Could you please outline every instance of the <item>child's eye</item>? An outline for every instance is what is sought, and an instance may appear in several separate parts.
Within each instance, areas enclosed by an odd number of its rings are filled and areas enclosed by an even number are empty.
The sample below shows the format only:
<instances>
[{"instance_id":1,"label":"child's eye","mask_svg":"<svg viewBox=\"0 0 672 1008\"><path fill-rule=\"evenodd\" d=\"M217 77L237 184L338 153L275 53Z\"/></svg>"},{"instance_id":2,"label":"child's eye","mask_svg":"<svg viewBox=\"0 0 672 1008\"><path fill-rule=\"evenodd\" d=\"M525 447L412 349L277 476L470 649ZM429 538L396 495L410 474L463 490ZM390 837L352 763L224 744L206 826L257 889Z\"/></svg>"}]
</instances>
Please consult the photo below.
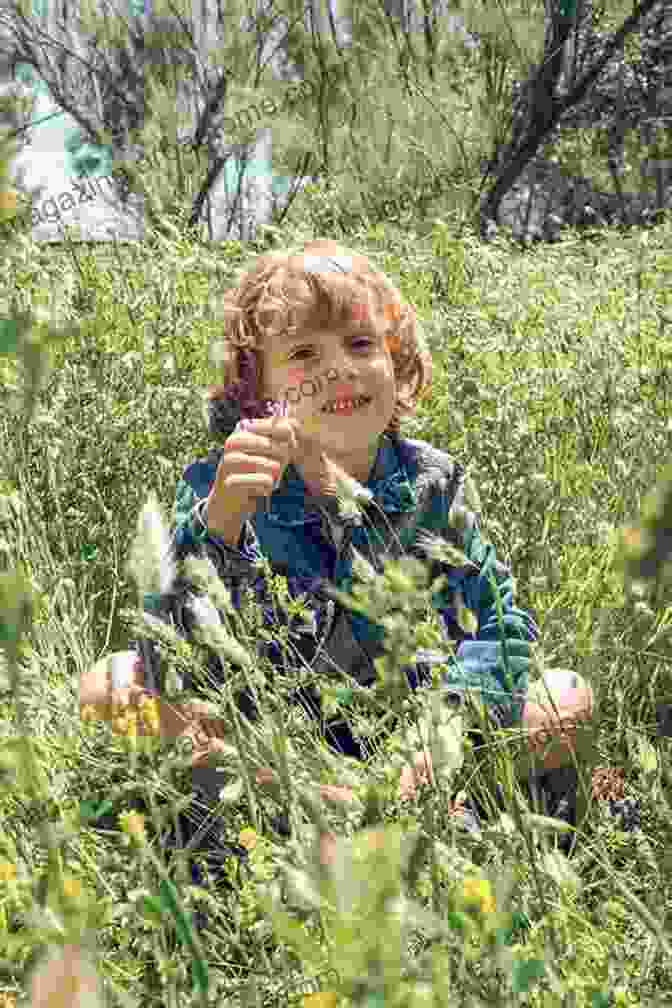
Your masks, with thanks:
<instances>
[{"instance_id":1,"label":"child's eye","mask_svg":"<svg viewBox=\"0 0 672 1008\"><path fill-rule=\"evenodd\" d=\"M369 347L373 346L374 344L372 340L365 338L358 338L352 341L354 346L360 345L360 348L363 345ZM291 361L300 358L302 354L312 354L312 348L303 348L293 353L289 360Z\"/></svg>"}]
</instances>

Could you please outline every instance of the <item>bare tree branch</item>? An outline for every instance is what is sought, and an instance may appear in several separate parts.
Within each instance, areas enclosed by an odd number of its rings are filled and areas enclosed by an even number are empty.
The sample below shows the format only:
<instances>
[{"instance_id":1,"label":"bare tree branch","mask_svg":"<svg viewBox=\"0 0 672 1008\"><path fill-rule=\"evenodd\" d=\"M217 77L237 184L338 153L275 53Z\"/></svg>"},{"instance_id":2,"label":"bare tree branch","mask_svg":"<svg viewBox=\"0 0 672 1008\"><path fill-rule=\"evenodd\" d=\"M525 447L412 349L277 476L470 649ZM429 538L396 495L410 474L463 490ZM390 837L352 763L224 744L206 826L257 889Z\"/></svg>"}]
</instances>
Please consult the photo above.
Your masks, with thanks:
<instances>
[{"instance_id":1,"label":"bare tree branch","mask_svg":"<svg viewBox=\"0 0 672 1008\"><path fill-rule=\"evenodd\" d=\"M223 110L230 81L229 71L220 67L216 83L202 63L200 50L190 20L175 9L173 13L174 23L167 16L117 17L125 24L122 40L113 47L103 45L97 31L84 31L81 23L57 24L53 35L43 29L37 20L23 17L18 0L10 0L0 13L0 27L8 30L10 42L5 41L3 48L10 46L15 61L28 64L46 85L52 98L78 125L84 140L98 148L112 147L116 161L145 121L145 76L147 72L165 85L166 70L173 70L173 84L179 88L175 64L188 64L192 98L204 100L191 143L192 149L199 150L206 144L209 164L190 210L190 221L194 227L199 220L206 200L235 148L216 152L213 144L218 118ZM144 196L144 181L131 161L116 168L115 172L121 184L119 196L126 212L134 212L128 201L129 193L139 188ZM82 89L73 87L75 72L81 73L95 101L82 101ZM161 231L163 226L147 200L144 211L148 222ZM257 64L257 78L264 67Z\"/></svg>"},{"instance_id":2,"label":"bare tree branch","mask_svg":"<svg viewBox=\"0 0 672 1008\"><path fill-rule=\"evenodd\" d=\"M614 54L623 48L625 38L638 27L639 23L655 6L658 0L641 0L632 13L606 43L603 54L593 63L572 90L563 99L554 95L562 68L563 49L574 21L574 17L558 17L551 39L549 56L544 60L534 76L526 85L531 93L531 113L525 133L520 139L515 137L502 154L495 183L482 203L479 216L481 237L487 238L489 222L496 221L501 201L515 183L544 140L558 124L564 112L580 102Z\"/></svg>"}]
</instances>

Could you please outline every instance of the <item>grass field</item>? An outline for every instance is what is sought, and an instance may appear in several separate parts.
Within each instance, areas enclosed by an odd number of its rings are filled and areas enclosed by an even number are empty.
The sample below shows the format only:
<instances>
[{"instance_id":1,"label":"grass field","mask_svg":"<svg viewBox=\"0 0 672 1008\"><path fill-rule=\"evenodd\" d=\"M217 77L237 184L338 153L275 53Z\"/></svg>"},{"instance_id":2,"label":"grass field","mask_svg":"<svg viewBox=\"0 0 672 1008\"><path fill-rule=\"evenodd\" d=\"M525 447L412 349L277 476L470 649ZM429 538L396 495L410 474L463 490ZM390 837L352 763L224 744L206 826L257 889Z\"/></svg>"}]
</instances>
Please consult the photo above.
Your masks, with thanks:
<instances>
[{"instance_id":1,"label":"grass field","mask_svg":"<svg viewBox=\"0 0 672 1008\"><path fill-rule=\"evenodd\" d=\"M254 252L235 243L205 248L182 239L96 252L14 243L0 262L3 309L33 307L38 320L33 333L45 340L56 323L62 328L30 422L23 422L30 357L1 356L0 611L7 643L14 595L8 573L21 565L33 598L32 618L18 646L17 664L5 660L0 718L0 1007L25 1003L32 967L47 944L71 951L38 970L32 1004L76 1005L88 981L76 948L88 947L110 1005L285 1005L411 1008L434 1005L633 1006L663 1003L672 997L669 741L656 735L656 703L672 697L671 597L663 587L652 604L629 598L620 561L619 529L637 522L643 501L672 457L672 219L654 229L569 235L557 244L524 249L503 239L488 245L427 221L363 230L344 241L371 256L416 307L436 361L432 391L402 430L468 462L483 504L485 531L516 575L519 605L530 609L541 627L540 664L576 670L593 683L599 711L598 765L622 775L624 794L641 802L641 830L621 832L603 799L594 799L578 852L569 860L547 846L554 833L524 810L490 823L479 841L454 829L442 793L429 787L407 808L396 801L397 736L370 767L341 766L318 744L311 726L280 708L273 716L291 738L281 793L249 800L250 765L272 738L270 726L232 749L228 800L222 811L227 839L247 845L250 872L232 873L231 893L187 885L184 865L169 868L148 821L149 845L133 840L134 818L117 819L141 798L164 820L190 792L185 748L149 739L137 743L78 717L77 684L82 670L110 651L124 648L131 633L122 611L138 606L138 588L127 565L140 511L153 488L167 520L182 467L209 450L197 392L212 379L207 350L218 329L212 301ZM342 837L343 857L333 881L318 863L320 821ZM361 800L354 809L317 803L312 781L351 784ZM309 218L284 230L279 246L325 233ZM266 827L271 817L288 804L295 829L289 841ZM469 789L475 768L468 751L452 783ZM208 911L209 925L195 940L189 917L198 907Z\"/></svg>"}]
</instances>

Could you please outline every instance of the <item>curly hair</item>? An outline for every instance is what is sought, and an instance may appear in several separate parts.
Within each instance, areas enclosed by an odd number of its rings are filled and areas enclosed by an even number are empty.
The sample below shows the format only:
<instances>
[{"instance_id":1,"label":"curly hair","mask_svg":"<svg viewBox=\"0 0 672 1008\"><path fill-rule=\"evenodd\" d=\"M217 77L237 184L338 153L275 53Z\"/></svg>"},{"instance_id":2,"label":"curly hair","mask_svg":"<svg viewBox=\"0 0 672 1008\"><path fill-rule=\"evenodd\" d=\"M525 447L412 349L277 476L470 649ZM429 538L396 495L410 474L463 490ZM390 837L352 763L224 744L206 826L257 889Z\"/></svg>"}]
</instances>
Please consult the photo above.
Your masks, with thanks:
<instances>
[{"instance_id":1,"label":"curly hair","mask_svg":"<svg viewBox=\"0 0 672 1008\"><path fill-rule=\"evenodd\" d=\"M279 251L263 255L239 278L238 285L220 296L218 313L223 319L223 331L212 349L212 357L222 372L223 383L208 386L204 393L204 414L210 435L227 437L241 418L255 418L272 415L272 404L260 397L264 376L262 347L282 333L293 335L311 329L338 326L359 327L384 337L391 354L398 391L394 413L386 432L398 436L401 415L410 413L429 387L432 375L431 355L412 306L406 303L393 283L364 257L328 239L309 241L296 251Z\"/></svg>"}]
</instances>

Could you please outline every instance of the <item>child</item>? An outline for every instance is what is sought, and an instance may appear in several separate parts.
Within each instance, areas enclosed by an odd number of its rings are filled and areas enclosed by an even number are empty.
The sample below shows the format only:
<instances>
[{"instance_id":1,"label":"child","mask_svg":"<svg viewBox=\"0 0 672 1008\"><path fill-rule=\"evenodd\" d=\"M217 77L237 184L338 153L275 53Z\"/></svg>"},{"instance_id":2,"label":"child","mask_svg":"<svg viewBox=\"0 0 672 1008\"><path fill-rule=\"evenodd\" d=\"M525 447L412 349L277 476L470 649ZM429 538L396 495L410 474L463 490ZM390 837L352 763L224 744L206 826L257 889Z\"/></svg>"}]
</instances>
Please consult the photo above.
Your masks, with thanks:
<instances>
[{"instance_id":1,"label":"child","mask_svg":"<svg viewBox=\"0 0 672 1008\"><path fill-rule=\"evenodd\" d=\"M285 575L291 597L303 595L313 622L309 632L301 619L286 620L295 649L319 676L338 666L366 687L375 681L374 659L383 654L384 629L333 601L329 586L348 591L362 556L380 573L383 559L409 554L427 560L422 538L430 532L462 550L470 563L457 568L435 558L429 564L432 579L444 573L448 584L432 598L445 636L456 644L456 660L440 656L450 666L444 684L457 703L467 687L479 690L494 728L519 724L541 770L536 783L554 797L551 815L563 798L571 821L577 781L571 772L574 735L562 728L593 716L592 689L578 676L555 685L548 675L533 700L528 691L529 645L539 634L533 619L513 604L513 578L480 534L469 480L461 464L425 442L400 437L399 422L431 385L432 363L413 311L393 284L364 258L329 241L315 241L294 252L263 255L224 298L223 384L207 390L207 416L210 433L224 440L224 446L188 466L178 484L174 515L176 560L204 550L239 608L243 586L252 586L269 630L277 629L277 617L262 573L254 563L264 554L274 573ZM178 578L172 590L152 608L189 637L195 617L186 580ZM164 683L153 643L141 640L142 664L135 667L132 683L162 692ZM330 747L361 759L368 754L345 720L331 719L324 734ZM368 490L356 516L342 514L334 495L344 472ZM402 775L399 792L407 796L433 770L428 755L420 753ZM429 680L429 664L420 660L405 670L413 687ZM494 575L503 612L507 668L489 575ZM319 697L303 688L295 698L319 718ZM256 714L252 696L244 693L237 703L249 718ZM275 665L283 659L277 644L259 646ZM222 668L214 653L207 668L222 680ZM549 756L542 756L550 732L558 740ZM288 404L288 417L268 408L275 403ZM476 619L473 628L465 618L469 609ZM215 746L206 741L202 756Z\"/></svg>"}]
</instances>

